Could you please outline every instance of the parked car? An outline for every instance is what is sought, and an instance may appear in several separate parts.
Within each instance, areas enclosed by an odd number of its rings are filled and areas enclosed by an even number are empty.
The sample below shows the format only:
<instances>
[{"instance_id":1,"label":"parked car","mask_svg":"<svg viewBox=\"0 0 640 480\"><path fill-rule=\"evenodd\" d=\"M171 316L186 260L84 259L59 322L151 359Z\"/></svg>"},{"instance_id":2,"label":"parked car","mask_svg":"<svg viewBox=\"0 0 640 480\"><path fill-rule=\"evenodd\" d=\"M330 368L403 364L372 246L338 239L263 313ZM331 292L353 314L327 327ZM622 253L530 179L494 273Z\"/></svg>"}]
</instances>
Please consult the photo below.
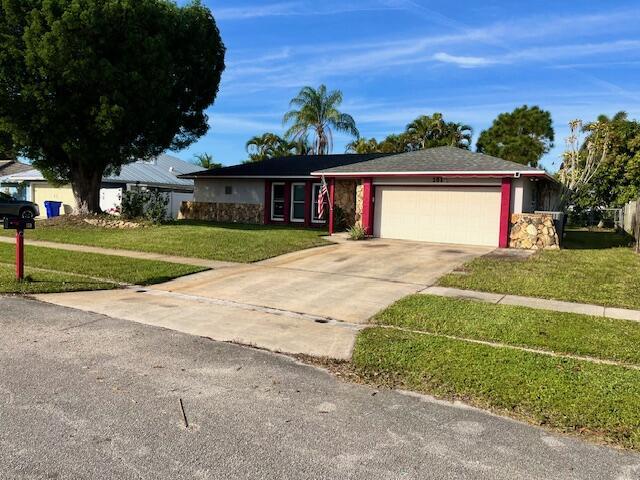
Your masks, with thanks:
<instances>
[{"instance_id":1,"label":"parked car","mask_svg":"<svg viewBox=\"0 0 640 480\"><path fill-rule=\"evenodd\" d=\"M36 217L40 214L38 205L32 202L17 199L7 194L0 192L0 218L9 217L18 217L26 219L31 219Z\"/></svg>"}]
</instances>

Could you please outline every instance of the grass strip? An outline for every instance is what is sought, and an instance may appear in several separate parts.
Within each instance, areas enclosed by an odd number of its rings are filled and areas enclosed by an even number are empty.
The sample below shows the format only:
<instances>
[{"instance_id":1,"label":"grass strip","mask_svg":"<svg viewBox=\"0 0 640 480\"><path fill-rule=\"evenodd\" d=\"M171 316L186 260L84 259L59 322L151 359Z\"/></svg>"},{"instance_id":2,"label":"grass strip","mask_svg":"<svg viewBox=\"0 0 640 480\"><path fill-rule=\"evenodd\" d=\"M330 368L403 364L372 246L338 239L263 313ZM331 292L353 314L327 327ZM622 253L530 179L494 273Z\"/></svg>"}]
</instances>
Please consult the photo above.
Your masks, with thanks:
<instances>
[{"instance_id":1,"label":"grass strip","mask_svg":"<svg viewBox=\"0 0 640 480\"><path fill-rule=\"evenodd\" d=\"M640 365L640 323L631 321L604 318L585 315L541 310L518 306L498 305L470 300L423 295L412 295L401 300L376 315L373 320L377 324L395 326L437 334L454 336L547 350L554 352L585 356Z\"/></svg>"},{"instance_id":2,"label":"grass strip","mask_svg":"<svg viewBox=\"0 0 640 480\"><path fill-rule=\"evenodd\" d=\"M474 259L464 266L464 274L455 273L443 276L437 283L442 286L491 292L553 299L635 309L640 309L640 258L630 248L619 246L628 242L627 238L617 234L589 232L568 232L565 245L567 249L542 251L526 260L486 256Z\"/></svg>"},{"instance_id":3,"label":"grass strip","mask_svg":"<svg viewBox=\"0 0 640 480\"><path fill-rule=\"evenodd\" d=\"M35 240L43 240L63 243L121 249L207 259L245 263L253 262L308 248L330 244L321 237L328 233L324 230L292 227L232 224L220 224L208 222L188 221L177 221L162 225L131 229L110 229L72 224L50 224L39 222L35 230L27 232L27 238ZM0 234L9 235L1 229Z\"/></svg>"},{"instance_id":4,"label":"grass strip","mask_svg":"<svg viewBox=\"0 0 640 480\"><path fill-rule=\"evenodd\" d=\"M585 434L627 448L640 449L640 410L636 401L640 396L640 371L564 358L559 358L518 350L498 348L439 337L382 328L371 328L362 332L357 339L353 359L355 371L365 380L408 389L450 399L460 399L477 406L565 432Z\"/></svg>"},{"instance_id":5,"label":"grass strip","mask_svg":"<svg viewBox=\"0 0 640 480\"><path fill-rule=\"evenodd\" d=\"M26 245L25 250L25 265L29 266L62 272L72 273L109 280L116 282L143 285L161 283L182 276L205 270L201 267L170 263L166 262L105 255L90 253L67 251ZM0 263L11 263L15 261L15 246L8 244L0 243ZM74 281L72 277L68 277L68 281Z\"/></svg>"},{"instance_id":6,"label":"grass strip","mask_svg":"<svg viewBox=\"0 0 640 480\"><path fill-rule=\"evenodd\" d=\"M36 271L26 268L25 274L27 279L22 282L15 281L15 269L11 266L4 265L0 264L0 294L28 294L51 293L113 289L119 286L114 283L98 281L81 275L71 275L64 273Z\"/></svg>"}]
</instances>

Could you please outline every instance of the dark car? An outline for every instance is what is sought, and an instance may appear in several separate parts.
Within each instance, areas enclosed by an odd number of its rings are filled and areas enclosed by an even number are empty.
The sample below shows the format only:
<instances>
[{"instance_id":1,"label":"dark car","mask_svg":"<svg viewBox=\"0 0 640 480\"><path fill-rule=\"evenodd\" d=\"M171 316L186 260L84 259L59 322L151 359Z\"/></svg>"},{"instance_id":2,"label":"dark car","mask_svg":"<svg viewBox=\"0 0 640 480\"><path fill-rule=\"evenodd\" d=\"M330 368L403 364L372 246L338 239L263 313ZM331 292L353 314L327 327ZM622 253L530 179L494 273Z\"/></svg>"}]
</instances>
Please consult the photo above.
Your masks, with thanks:
<instances>
[{"instance_id":1,"label":"dark car","mask_svg":"<svg viewBox=\"0 0 640 480\"><path fill-rule=\"evenodd\" d=\"M0 218L7 217L18 217L26 219L31 219L36 217L40 214L38 205L32 202L17 199L7 194L0 192Z\"/></svg>"}]
</instances>

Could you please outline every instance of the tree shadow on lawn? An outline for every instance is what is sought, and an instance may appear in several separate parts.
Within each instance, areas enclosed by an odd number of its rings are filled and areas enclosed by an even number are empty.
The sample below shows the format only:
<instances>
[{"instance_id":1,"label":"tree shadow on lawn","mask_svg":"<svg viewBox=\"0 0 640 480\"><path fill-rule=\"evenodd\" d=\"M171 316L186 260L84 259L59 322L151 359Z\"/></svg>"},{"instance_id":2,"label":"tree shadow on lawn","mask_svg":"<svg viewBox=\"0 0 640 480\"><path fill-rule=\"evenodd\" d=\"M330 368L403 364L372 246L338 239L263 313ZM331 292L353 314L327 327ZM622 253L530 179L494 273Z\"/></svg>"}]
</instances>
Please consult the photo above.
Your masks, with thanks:
<instances>
[{"instance_id":1,"label":"tree shadow on lawn","mask_svg":"<svg viewBox=\"0 0 640 480\"><path fill-rule=\"evenodd\" d=\"M580 249L584 250L593 249L606 249L631 247L633 244L633 239L630 235L610 230L598 231L576 230L567 230L562 247L568 250L575 250Z\"/></svg>"}]
</instances>

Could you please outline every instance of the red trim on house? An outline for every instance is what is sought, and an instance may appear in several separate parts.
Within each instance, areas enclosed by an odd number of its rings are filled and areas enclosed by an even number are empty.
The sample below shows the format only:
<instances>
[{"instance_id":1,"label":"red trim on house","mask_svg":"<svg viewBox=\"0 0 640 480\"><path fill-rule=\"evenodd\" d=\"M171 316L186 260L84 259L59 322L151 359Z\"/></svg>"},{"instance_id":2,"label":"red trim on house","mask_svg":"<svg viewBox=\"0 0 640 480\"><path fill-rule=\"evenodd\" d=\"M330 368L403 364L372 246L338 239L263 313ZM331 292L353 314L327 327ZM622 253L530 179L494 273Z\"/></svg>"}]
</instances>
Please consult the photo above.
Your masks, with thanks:
<instances>
[{"instance_id":1,"label":"red trim on house","mask_svg":"<svg viewBox=\"0 0 640 480\"><path fill-rule=\"evenodd\" d=\"M362 221L362 225L367 235L373 235L373 194L374 190L372 184L372 178L362 178L363 192L363 202Z\"/></svg>"},{"instance_id":2,"label":"red trim on house","mask_svg":"<svg viewBox=\"0 0 640 480\"><path fill-rule=\"evenodd\" d=\"M271 223L271 196L272 184L271 180L265 180L265 192L264 215L264 224L267 225Z\"/></svg>"},{"instance_id":3,"label":"red trim on house","mask_svg":"<svg viewBox=\"0 0 640 480\"><path fill-rule=\"evenodd\" d=\"M330 204L329 209L329 235L332 235L334 232L334 212L335 190L335 179L331 178L329 182L329 200Z\"/></svg>"},{"instance_id":4,"label":"red trim on house","mask_svg":"<svg viewBox=\"0 0 640 480\"><path fill-rule=\"evenodd\" d=\"M284 184L284 214L283 223L288 224L290 223L291 195L291 181L285 181Z\"/></svg>"},{"instance_id":5,"label":"red trim on house","mask_svg":"<svg viewBox=\"0 0 640 480\"><path fill-rule=\"evenodd\" d=\"M509 244L510 209L511 207L511 190L512 178L503 178L501 188L501 205L500 218L499 241L499 248L507 248Z\"/></svg>"},{"instance_id":6,"label":"red trim on house","mask_svg":"<svg viewBox=\"0 0 640 480\"><path fill-rule=\"evenodd\" d=\"M264 186L265 190L264 199L264 217L263 221L265 225L272 224L286 225L315 228L327 228L328 221L316 222L312 222L313 189L313 185L320 182L315 179L311 180L307 179L296 179L290 181L283 179L266 179ZM292 203L291 194L291 189L294 183L305 183L305 217L303 222L291 222L291 207ZM284 184L285 194L284 218L281 220L272 220L272 189L274 183L280 183Z\"/></svg>"}]
</instances>

